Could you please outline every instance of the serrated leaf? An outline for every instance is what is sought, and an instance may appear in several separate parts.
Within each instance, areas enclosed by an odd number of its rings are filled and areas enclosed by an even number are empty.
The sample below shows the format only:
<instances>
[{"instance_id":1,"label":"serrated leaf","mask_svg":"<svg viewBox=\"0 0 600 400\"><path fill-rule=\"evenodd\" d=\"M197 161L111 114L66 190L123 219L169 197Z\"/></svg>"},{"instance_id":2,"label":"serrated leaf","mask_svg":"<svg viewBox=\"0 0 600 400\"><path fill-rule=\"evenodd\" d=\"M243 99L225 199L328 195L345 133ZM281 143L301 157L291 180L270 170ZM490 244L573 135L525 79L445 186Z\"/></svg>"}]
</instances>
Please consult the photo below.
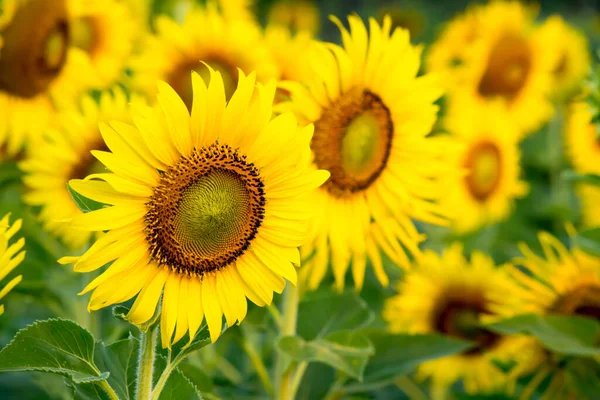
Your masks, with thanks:
<instances>
[{"instance_id":1,"label":"serrated leaf","mask_svg":"<svg viewBox=\"0 0 600 400\"><path fill-rule=\"evenodd\" d=\"M316 338L323 338L334 332L341 331L359 329L365 326L372 321L374 317L366 302L353 292L340 293L328 291L318 291L316 292L308 293L299 305L298 320L303 322L298 325L298 335L306 340L312 340Z\"/></svg>"},{"instance_id":2,"label":"serrated leaf","mask_svg":"<svg viewBox=\"0 0 600 400\"><path fill-rule=\"evenodd\" d=\"M329 365L355 379L362 380L363 372L369 357L374 353L374 349L371 343L367 337L360 333L354 332L336 332L322 339L316 339L308 342L297 336L290 336L282 338L278 344L279 349L291 357L294 361L301 362L321 362Z\"/></svg>"},{"instance_id":3,"label":"serrated leaf","mask_svg":"<svg viewBox=\"0 0 600 400\"><path fill-rule=\"evenodd\" d=\"M201 395L194 384L187 378L186 378L177 367L171 374L168 379L159 397L159 400L195 400L202 399Z\"/></svg>"},{"instance_id":4,"label":"serrated leaf","mask_svg":"<svg viewBox=\"0 0 600 400\"><path fill-rule=\"evenodd\" d=\"M172 360L185 358L191 353L204 347L211 344L210 335L207 324L203 324L198 331L190 344L188 336L185 337L173 345L171 349ZM167 354L166 349L160 350L165 357ZM223 332L228 328L224 327Z\"/></svg>"},{"instance_id":5,"label":"serrated leaf","mask_svg":"<svg viewBox=\"0 0 600 400\"><path fill-rule=\"evenodd\" d=\"M375 354L369 361L364 372L364 382L384 381L412 371L419 364L434 359L462 352L472 346L471 343L444 336L432 334L413 335L407 334L396 334L380 331L371 331L368 335L375 348Z\"/></svg>"},{"instance_id":6,"label":"serrated leaf","mask_svg":"<svg viewBox=\"0 0 600 400\"><path fill-rule=\"evenodd\" d=\"M214 391L214 386L211 377L206 374L203 370L196 366L191 364L185 363L181 363L178 367L181 373L191 381L196 387L200 393L204 396L208 394L212 394Z\"/></svg>"},{"instance_id":7,"label":"serrated leaf","mask_svg":"<svg viewBox=\"0 0 600 400\"><path fill-rule=\"evenodd\" d=\"M587 253L595 256L600 258L600 227L596 227L598 228L594 228L580 231L574 236L571 239L573 247L576 247L581 250Z\"/></svg>"},{"instance_id":8,"label":"serrated leaf","mask_svg":"<svg viewBox=\"0 0 600 400\"><path fill-rule=\"evenodd\" d=\"M66 376L76 383L93 382L107 379L109 373L101 373L95 365L94 360L95 341L91 334L86 330L72 321L59 319L52 319L44 321L39 321L19 331L14 338L0 353L0 372L7 371L35 371L55 373Z\"/></svg>"},{"instance_id":9,"label":"serrated leaf","mask_svg":"<svg viewBox=\"0 0 600 400\"><path fill-rule=\"evenodd\" d=\"M537 338L545 347L554 352L568 355L591 356L600 354L600 349L597 345L600 332L600 323L595 320L578 316L544 315L527 314L518 316L487 325L487 329L503 334L511 335L521 333L529 334Z\"/></svg>"},{"instance_id":10,"label":"serrated leaf","mask_svg":"<svg viewBox=\"0 0 600 400\"><path fill-rule=\"evenodd\" d=\"M110 400L110 398L106 392L100 388L97 384L89 383L85 383L75 384L67 379L65 379L65 385L72 390L72 396L73 400Z\"/></svg>"},{"instance_id":11,"label":"serrated leaf","mask_svg":"<svg viewBox=\"0 0 600 400\"><path fill-rule=\"evenodd\" d=\"M67 188L69 193L80 210L85 213L101 209L108 205L93 200L83 196L77 192L67 183Z\"/></svg>"},{"instance_id":12,"label":"serrated leaf","mask_svg":"<svg viewBox=\"0 0 600 400\"><path fill-rule=\"evenodd\" d=\"M107 381L121 399L134 398L129 394L128 370L130 367L132 356L137 361L135 353L138 344L135 338L131 337L115 342L108 346L101 345L103 343L98 343L94 358L99 369L103 371L111 371Z\"/></svg>"}]
</instances>

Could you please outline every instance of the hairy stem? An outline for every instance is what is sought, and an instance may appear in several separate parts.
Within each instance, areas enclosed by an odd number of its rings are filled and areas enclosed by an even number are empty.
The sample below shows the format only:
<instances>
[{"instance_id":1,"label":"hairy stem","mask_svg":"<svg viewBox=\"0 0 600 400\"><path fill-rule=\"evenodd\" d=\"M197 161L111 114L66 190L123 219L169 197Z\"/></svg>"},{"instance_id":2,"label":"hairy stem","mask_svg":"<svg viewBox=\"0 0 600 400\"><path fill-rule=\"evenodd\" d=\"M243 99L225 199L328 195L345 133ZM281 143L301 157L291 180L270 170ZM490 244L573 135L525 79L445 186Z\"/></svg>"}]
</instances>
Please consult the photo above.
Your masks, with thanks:
<instances>
[{"instance_id":1,"label":"hairy stem","mask_svg":"<svg viewBox=\"0 0 600 400\"><path fill-rule=\"evenodd\" d=\"M138 400L151 400L155 356L157 335L157 329L151 327L146 333L142 331L140 345L140 354L138 363L137 382L138 384L136 398Z\"/></svg>"}]
</instances>

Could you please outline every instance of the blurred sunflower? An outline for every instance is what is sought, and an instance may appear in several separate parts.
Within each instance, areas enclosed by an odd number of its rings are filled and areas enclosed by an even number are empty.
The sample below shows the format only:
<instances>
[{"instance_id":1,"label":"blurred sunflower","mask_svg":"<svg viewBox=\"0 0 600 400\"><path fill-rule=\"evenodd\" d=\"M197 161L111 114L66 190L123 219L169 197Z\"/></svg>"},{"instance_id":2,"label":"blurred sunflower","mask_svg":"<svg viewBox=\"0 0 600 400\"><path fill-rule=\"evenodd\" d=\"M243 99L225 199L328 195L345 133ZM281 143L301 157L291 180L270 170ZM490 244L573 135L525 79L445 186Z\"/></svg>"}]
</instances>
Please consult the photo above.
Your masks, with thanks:
<instances>
[{"instance_id":1,"label":"blurred sunflower","mask_svg":"<svg viewBox=\"0 0 600 400\"><path fill-rule=\"evenodd\" d=\"M0 34L3 44L0 61L0 160L4 157L14 157L24 146L29 138L37 136L47 127L55 113L55 102L67 103L73 99L82 86L88 84L89 78L85 69L86 59L71 50L69 28L69 12L66 1L24 0L4 0L4 12L0 18Z\"/></svg>"},{"instance_id":2,"label":"blurred sunflower","mask_svg":"<svg viewBox=\"0 0 600 400\"><path fill-rule=\"evenodd\" d=\"M256 71L258 80L262 82L277 76L277 70L264 41L260 26L253 21L243 18L227 19L218 11L216 3L211 2L204 8L194 8L187 13L183 25L179 25L173 20L165 16L160 16L156 21L157 35L149 38L144 51L133 63L132 68L134 72L133 85L152 96L156 89L156 80L163 80L173 87L190 109L192 102L191 71L197 71L205 80L209 75L207 65L221 73L225 86L227 98L230 98L237 85L238 68L247 73Z\"/></svg>"},{"instance_id":3,"label":"blurred sunflower","mask_svg":"<svg viewBox=\"0 0 600 400\"><path fill-rule=\"evenodd\" d=\"M91 150L108 150L98 127L99 123L115 120L126 122L130 122L128 99L122 90L116 89L111 92L103 92L98 103L88 96L82 99L80 107L63 111L59 114L56 128L48 131L40 143L30 149L25 160L18 165L27 174L22 178L29 190L23 195L23 201L27 204L41 207L39 217L45 229L63 240L66 245L72 249L79 249L90 240L91 234L70 229L68 221L82 213L73 201L67 187L68 181L72 179L82 179L91 174L103 172L104 168L91 154Z\"/></svg>"},{"instance_id":4,"label":"blurred sunflower","mask_svg":"<svg viewBox=\"0 0 600 400\"><path fill-rule=\"evenodd\" d=\"M436 41L430 46L427 52L426 63L428 72L434 72L443 76L443 82L446 86L448 90L455 90L461 83L461 79L464 80L465 74L462 69L468 68L467 60L469 50L478 36L479 31L474 13L469 12L464 14L457 16L446 25Z\"/></svg>"},{"instance_id":5,"label":"blurred sunflower","mask_svg":"<svg viewBox=\"0 0 600 400\"><path fill-rule=\"evenodd\" d=\"M132 16L130 11L125 4L118 0L110 0L99 2L92 0L69 0L71 4L70 8L72 21L70 29L71 45L86 53L91 63L91 70L87 73L96 73L99 86L106 87L112 85L121 78L125 72L126 61L130 57L136 32L139 27L131 23Z\"/></svg>"},{"instance_id":6,"label":"blurred sunflower","mask_svg":"<svg viewBox=\"0 0 600 400\"><path fill-rule=\"evenodd\" d=\"M21 238L9 246L9 242L14 235L18 232L22 224L22 220L20 219L9 225L10 214L6 214L0 221L0 280L4 279L11 272L24 260L25 255L25 251L21 251L25 243L25 239ZM0 300L6 296L22 279L22 274L10 280L0 291ZM4 305L0 305L0 315L4 313Z\"/></svg>"},{"instance_id":7,"label":"blurred sunflower","mask_svg":"<svg viewBox=\"0 0 600 400\"><path fill-rule=\"evenodd\" d=\"M546 232L540 232L538 237L543 249L543 257L538 256L524 243L518 245L524 257L514 260L515 264L524 269L514 267L510 269L511 275L519 285L519 289L513 292L515 298L522 300L522 313L555 313L569 315L579 315L600 318L600 259L575 248L570 251L557 238Z\"/></svg>"},{"instance_id":8,"label":"blurred sunflower","mask_svg":"<svg viewBox=\"0 0 600 400\"><path fill-rule=\"evenodd\" d=\"M555 55L554 60L554 65L552 70L553 86L553 92L560 97L564 97L577 92L589 71L590 65L590 59L588 43L586 37L581 32L567 24L560 16L555 15L548 18L540 28L540 35L551 39Z\"/></svg>"},{"instance_id":9,"label":"blurred sunflower","mask_svg":"<svg viewBox=\"0 0 600 400\"><path fill-rule=\"evenodd\" d=\"M255 72L246 77L240 70L237 89L226 104L224 81L220 74L210 69L211 78L208 87L197 73L192 74L193 102L191 117L183 101L169 85L159 81L157 104L152 108L140 106L134 114L135 127L124 124L102 125L102 135L111 152L92 152L113 173L96 176L102 180L73 180L70 185L83 196L112 206L74 217L72 228L90 231L108 231L83 256L60 259L61 263L75 263L75 271L86 272L95 270L114 260L111 266L81 292L93 291L88 308L94 310L137 297L127 317L132 323L141 324L152 318L162 293L161 329L162 345L166 347L179 340L188 332L192 339L205 317L213 342L220 336L223 314L229 326L244 319L247 309L246 297L259 306L272 303L273 291L281 293L285 285L285 278L295 284L297 279L295 267L301 263L297 247L305 240L310 206L306 199L309 193L324 182L329 175L326 171L317 171L310 164L310 143L313 127L300 128L291 112L272 119L272 106L276 84L255 87Z\"/></svg>"},{"instance_id":10,"label":"blurred sunflower","mask_svg":"<svg viewBox=\"0 0 600 400\"><path fill-rule=\"evenodd\" d=\"M308 70L308 64L302 61L304 57L308 52L313 39L312 35L307 32L300 32L294 35L287 28L277 25L271 25L266 28L265 35L265 39L269 49L278 68L279 73L278 80L302 81ZM278 88L276 101L285 100L289 94L283 88Z\"/></svg>"},{"instance_id":11,"label":"blurred sunflower","mask_svg":"<svg viewBox=\"0 0 600 400\"><path fill-rule=\"evenodd\" d=\"M543 257L537 256L524 242L519 246L524 257L514 260L516 267L510 267L510 274L518 286L510 291L506 291L506 295L521 302L519 313L576 315L598 319L600 315L600 259L575 248L570 251L558 239L546 232L540 232L538 236L543 252ZM572 394L561 394L564 390L569 393L569 389L563 381L564 374L556 373L552 377L544 397L553 398L570 398ZM532 361L540 369L562 368L551 363L552 353L545 350L539 343L535 343L528 350L535 352L539 355Z\"/></svg>"},{"instance_id":12,"label":"blurred sunflower","mask_svg":"<svg viewBox=\"0 0 600 400\"><path fill-rule=\"evenodd\" d=\"M509 377L499 368L498 363L511 362L530 340L523 337L503 337L481 327L481 323L487 323L512 315L514 306L505 295L514 285L503 268L497 268L490 257L478 252L474 252L469 263L462 254L462 245L453 243L441 256L430 250L425 251L419 262L398 285L399 294L387 300L382 314L393 332L424 333L438 333L474 342L475 346L462 353L423 363L416 372L421 379L431 378L434 390L442 391L462 378L467 393L478 393L505 388L509 383Z\"/></svg>"},{"instance_id":13,"label":"blurred sunflower","mask_svg":"<svg viewBox=\"0 0 600 400\"><path fill-rule=\"evenodd\" d=\"M600 156L600 136L598 136L598 128L592 121L592 113L588 104L584 102L577 102L570 105L565 131L566 139L567 153L575 170L582 174L591 174L600 175L600 164L598 160ZM596 226L600 225L600 194L600 188L584 183L580 183L576 189L582 202L582 210L584 223L588 226Z\"/></svg>"},{"instance_id":14,"label":"blurred sunflower","mask_svg":"<svg viewBox=\"0 0 600 400\"><path fill-rule=\"evenodd\" d=\"M331 258L336 287L343 288L345 274L351 262L356 288L362 287L367 258L379 259L379 248L391 248L380 241L381 237L396 250L390 255L399 265L407 266L411 263L398 241L413 255L419 252L417 245L422 239L414 227L412 218L436 224L446 224L442 209L435 202L441 194L436 184L438 176L451 174L452 170L441 158L441 152L450 150L443 141L427 137L437 117L438 108L434 103L442 94L437 78L430 75L416 77L420 64L421 48L411 46L407 30L397 29L390 34L391 20L386 17L381 27L374 19L370 19L370 38L364 24L358 17L349 16L351 32L346 31L339 20L333 19L342 32L343 48L333 44L316 43L311 50L310 61L315 68L303 83L289 82L280 85L291 94L291 101L282 105L295 111L303 123L315 123L315 132L311 144L314 165L331 172L331 178L314 196L312 201L317 212L312 240L301 250L308 260L301 273L306 279L309 288L316 288L323 278ZM372 234L371 222L376 221L376 230L381 230L382 236ZM381 283L387 285L387 275L379 275Z\"/></svg>"},{"instance_id":15,"label":"blurred sunflower","mask_svg":"<svg viewBox=\"0 0 600 400\"><path fill-rule=\"evenodd\" d=\"M514 199L527 195L528 185L519 179L520 171L520 152L518 144L519 133L505 116L501 107L497 104L491 104L475 111L464 108L460 115L449 116L446 123L449 130L462 145L461 150L455 153L450 153L451 161L456 167L465 171L464 177L452 182L443 203L453 215L453 225L457 232L472 231L484 225L499 222L510 214Z\"/></svg>"},{"instance_id":16,"label":"blurred sunflower","mask_svg":"<svg viewBox=\"0 0 600 400\"><path fill-rule=\"evenodd\" d=\"M460 85L452 95L449 107L463 109L478 108L490 102L501 101L507 110L507 115L524 135L537 129L551 117L553 109L548 96L552 87L552 71L554 59L554 44L551 37L547 37L541 29L536 30L533 23L537 12L534 8L515 1L492 1L489 5L473 7L479 34L470 51L465 68L459 70L466 75L459 79Z\"/></svg>"},{"instance_id":17,"label":"blurred sunflower","mask_svg":"<svg viewBox=\"0 0 600 400\"><path fill-rule=\"evenodd\" d=\"M314 34L318 32L320 28L320 14L317 6L312 0L279 0L273 4L269 10L267 18L268 25L280 25L295 33L302 32L308 32Z\"/></svg>"}]
</instances>

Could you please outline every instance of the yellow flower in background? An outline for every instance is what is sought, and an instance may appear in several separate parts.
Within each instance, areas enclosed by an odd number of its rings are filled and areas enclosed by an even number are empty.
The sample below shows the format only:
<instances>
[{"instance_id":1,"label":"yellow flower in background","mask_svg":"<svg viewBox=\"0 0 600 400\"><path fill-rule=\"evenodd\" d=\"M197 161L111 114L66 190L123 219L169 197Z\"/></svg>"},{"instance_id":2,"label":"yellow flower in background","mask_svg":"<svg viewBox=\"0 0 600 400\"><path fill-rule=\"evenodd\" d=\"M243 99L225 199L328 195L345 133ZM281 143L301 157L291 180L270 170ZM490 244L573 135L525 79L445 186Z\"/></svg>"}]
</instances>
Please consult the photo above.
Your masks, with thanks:
<instances>
[{"instance_id":1,"label":"yellow flower in background","mask_svg":"<svg viewBox=\"0 0 600 400\"><path fill-rule=\"evenodd\" d=\"M464 175L457 180L448 180L451 184L443 200L443 204L453 216L453 228L459 232L468 232L489 224L500 222L511 213L515 199L525 196L528 192L528 185L521 180L520 151L518 143L519 133L506 117L500 104L491 104L478 110L464 108L462 113L447 117L446 125L449 131L461 145L460 151L448 154L455 168L464 170Z\"/></svg>"},{"instance_id":2,"label":"yellow flower in background","mask_svg":"<svg viewBox=\"0 0 600 400\"><path fill-rule=\"evenodd\" d=\"M124 77L126 63L132 52L134 38L137 36L135 30L140 28L131 23L132 14L125 4L118 0L109 0L100 2L93 0L70 0L71 21L70 36L71 45L86 53L91 63L90 70L86 73L95 74L99 85L105 87L112 85Z\"/></svg>"},{"instance_id":3,"label":"yellow flower in background","mask_svg":"<svg viewBox=\"0 0 600 400\"><path fill-rule=\"evenodd\" d=\"M308 74L309 67L308 63L304 61L312 43L313 39L312 35L308 32L300 32L293 35L285 26L271 25L266 28L265 35L265 39L279 72L278 79L284 81L302 81L304 77ZM289 94L283 89L279 87L276 99L276 101L287 99Z\"/></svg>"},{"instance_id":4,"label":"yellow flower in background","mask_svg":"<svg viewBox=\"0 0 600 400\"><path fill-rule=\"evenodd\" d=\"M22 220L18 220L9 225L10 214L6 214L0 221L0 280L4 279L11 272L24 260L25 255L25 251L21 251L25 243L25 239L21 238L11 244L9 242L22 226ZM0 300L6 296L22 279L22 274L10 280L0 291ZM4 313L4 305L0 305L0 315Z\"/></svg>"},{"instance_id":5,"label":"yellow flower in background","mask_svg":"<svg viewBox=\"0 0 600 400\"><path fill-rule=\"evenodd\" d=\"M315 34L320 30L320 14L317 6L312 0L279 0L273 4L269 10L267 20L269 25L280 25L295 33L300 32L307 32Z\"/></svg>"},{"instance_id":6,"label":"yellow flower in background","mask_svg":"<svg viewBox=\"0 0 600 400\"><path fill-rule=\"evenodd\" d=\"M465 79L465 74L464 69L469 67L468 60L469 51L480 34L477 24L477 18L473 12L467 12L456 17L449 22L447 24L435 42L428 48L426 56L426 66L428 71L438 73L443 77L442 81L448 90L455 90Z\"/></svg>"},{"instance_id":7,"label":"yellow flower in background","mask_svg":"<svg viewBox=\"0 0 600 400\"><path fill-rule=\"evenodd\" d=\"M0 150L0 158L13 157L22 150L29 138L38 136L50 124L55 113L55 103L70 103L84 85L88 85L90 77L85 69L86 59L70 50L69 25L69 12L66 1L24 0L5 0L4 9L14 11L4 15L0 35L3 39L0 61Z\"/></svg>"},{"instance_id":8,"label":"yellow flower in background","mask_svg":"<svg viewBox=\"0 0 600 400\"><path fill-rule=\"evenodd\" d=\"M590 59L588 43L584 34L569 25L559 15L555 15L548 18L540 28L539 35L546 38L552 45L552 49L554 56L554 62L552 70L552 92L561 98L577 92L588 73L590 68Z\"/></svg>"},{"instance_id":9,"label":"yellow flower in background","mask_svg":"<svg viewBox=\"0 0 600 400\"><path fill-rule=\"evenodd\" d=\"M557 238L546 232L540 232L538 237L543 249L543 257L536 255L525 243L521 243L519 247L524 255L513 262L521 268L514 267L510 269L511 275L519 285L519 289L509 295L520 300L522 305L521 313L528 313L578 315L596 318L600 317L600 259L575 248L570 251Z\"/></svg>"},{"instance_id":10,"label":"yellow flower in background","mask_svg":"<svg viewBox=\"0 0 600 400\"><path fill-rule=\"evenodd\" d=\"M422 379L430 378L435 390L442 391L462 378L467 393L478 393L505 388L510 385L510 377L502 371L496 362L509 362L526 350L530 340L523 337L504 337L480 327L480 323L487 323L513 315L515 308L507 294L514 285L503 267L496 267L491 257L475 251L468 262L463 255L461 244L454 244L446 249L441 256L431 250L425 251L418 264L407 273L397 288L399 294L387 300L383 313L391 331L413 333L438 333L474 342L475 346L462 353L423 363L417 368L417 375Z\"/></svg>"},{"instance_id":11,"label":"yellow flower in background","mask_svg":"<svg viewBox=\"0 0 600 400\"><path fill-rule=\"evenodd\" d=\"M600 175L600 137L598 134L598 127L592 123L592 113L587 103L583 102L577 102L570 105L565 130L565 140L567 149L567 153L574 168L578 172L582 174L591 174ZM579 183L576 189L582 203L582 211L584 224L591 227L600 225L600 187L594 186L584 183Z\"/></svg>"},{"instance_id":12,"label":"yellow flower in background","mask_svg":"<svg viewBox=\"0 0 600 400\"><path fill-rule=\"evenodd\" d=\"M412 219L438 224L446 224L442 209L435 203L442 194L436 183L439 176L453 173L440 156L443 151L450 151L443 142L428 136L437 117L438 108L434 103L441 95L440 83L432 75L418 76L421 48L410 45L408 31L400 29L391 32L391 20L387 17L381 27L374 19L370 19L370 36L362 20L351 15L349 33L336 18L342 34L343 47L332 44L315 44L308 62L313 66L310 77L302 83L287 82L280 85L291 93L291 101L281 105L293 110L303 123L315 123L315 132L311 144L314 165L331 172L331 178L313 197L315 215L312 240L303 248L303 254L310 258L301 272L310 288L316 288L324 277L331 259L336 286L343 287L346 273L351 263L356 288L361 288L368 257L375 265L380 263L379 248L394 248L394 253L389 255L398 265L407 266L411 263L406 253L418 254L417 245L422 239L414 227ZM372 235L371 221L375 221L381 235ZM382 284L387 285L387 276L383 273L378 275Z\"/></svg>"},{"instance_id":13,"label":"yellow flower in background","mask_svg":"<svg viewBox=\"0 0 600 400\"><path fill-rule=\"evenodd\" d=\"M128 99L121 89L102 93L98 104L90 96L82 97L80 107L62 111L58 116L57 128L48 130L43 140L28 151L26 159L18 165L26 173L22 180L28 189L23 196L23 201L27 204L41 207L39 217L44 229L60 238L70 249L79 249L90 240L91 234L87 232L75 231L70 228L68 221L82 213L73 201L67 187L68 181L72 179L82 179L94 173L100 173L106 170L91 154L91 150L108 150L98 128L99 123L115 120L123 122L130 122Z\"/></svg>"},{"instance_id":14,"label":"yellow flower in background","mask_svg":"<svg viewBox=\"0 0 600 400\"><path fill-rule=\"evenodd\" d=\"M471 9L475 14L478 36L467 57L467 64L460 71L466 75L458 79L460 84L450 96L450 109L457 108L455 112L459 113L464 109L479 108L491 102L501 101L506 109L508 118L515 124L524 135L537 129L550 118L553 112L552 105L548 97L551 92L553 82L551 72L554 60L554 49L552 39L534 26L535 10L515 1L494 1L489 4Z\"/></svg>"},{"instance_id":15,"label":"yellow flower in background","mask_svg":"<svg viewBox=\"0 0 600 400\"><path fill-rule=\"evenodd\" d=\"M191 71L196 71L206 80L210 74L205 64L221 72L228 99L237 86L238 68L247 74L253 71L257 71L257 79L262 82L277 77L277 70L264 41L259 25L244 18L227 19L220 13L214 3L210 3L204 8L194 8L187 14L183 25L179 25L172 19L161 15L156 21L157 36L149 38L144 52L133 63L133 85L151 96L156 90L155 80L163 80L173 87L190 109L192 101Z\"/></svg>"},{"instance_id":16,"label":"yellow flower in background","mask_svg":"<svg viewBox=\"0 0 600 400\"><path fill-rule=\"evenodd\" d=\"M311 166L309 145L313 131L313 126L300 127L290 112L272 119L272 106L276 84L255 87L255 72L246 77L241 71L237 89L226 104L224 81L219 73L212 70L208 88L198 74L192 73L194 97L191 116L184 103L170 86L159 81L157 103L153 108L139 106L134 115L135 126L114 123L101 126L101 133L111 152L92 152L111 172L92 179L71 181L72 188L84 196L112 206L77 216L71 228L89 231L108 231L83 256L62 258L61 263L75 263L74 271L89 272L115 261L84 289L83 293L93 291L88 308L94 310L137 297L127 318L134 323L141 324L152 318L162 293L161 329L162 343L166 348L187 334L193 338L205 317L213 342L220 336L223 314L229 326L244 319L247 311L246 297L259 306L272 303L273 291L281 293L287 280L296 285L296 268L300 263L298 247L305 240L311 204L306 201L310 192L323 183L329 175L326 171L318 171Z\"/></svg>"}]
</instances>

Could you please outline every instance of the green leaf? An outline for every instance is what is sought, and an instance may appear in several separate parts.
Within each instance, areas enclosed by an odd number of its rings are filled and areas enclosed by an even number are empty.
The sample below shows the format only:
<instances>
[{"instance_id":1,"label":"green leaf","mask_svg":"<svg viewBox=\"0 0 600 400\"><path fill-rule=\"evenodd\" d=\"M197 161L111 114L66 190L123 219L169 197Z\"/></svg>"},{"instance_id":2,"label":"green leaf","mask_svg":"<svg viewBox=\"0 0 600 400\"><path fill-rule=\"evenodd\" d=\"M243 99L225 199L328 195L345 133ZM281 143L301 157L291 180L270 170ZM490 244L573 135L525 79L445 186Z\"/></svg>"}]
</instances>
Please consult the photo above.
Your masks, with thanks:
<instances>
[{"instance_id":1,"label":"green leaf","mask_svg":"<svg viewBox=\"0 0 600 400\"><path fill-rule=\"evenodd\" d=\"M370 359L365 371L365 382L375 382L388 380L412 371L417 365L426 361L458 353L468 349L472 344L461 340L434 334L411 335L407 334L394 334L381 331L371 331L368 335L375 348L375 355Z\"/></svg>"},{"instance_id":2,"label":"green leaf","mask_svg":"<svg viewBox=\"0 0 600 400\"><path fill-rule=\"evenodd\" d=\"M370 323L374 317L366 302L353 292L340 293L328 291L309 292L299 304L298 321L302 321L298 326L298 335L306 340L312 340L316 338L323 338L334 332L341 331L359 329Z\"/></svg>"},{"instance_id":3,"label":"green leaf","mask_svg":"<svg viewBox=\"0 0 600 400\"><path fill-rule=\"evenodd\" d=\"M136 362L131 363L132 358L137 361L137 356L136 352L138 344L136 338L130 337L130 338L117 341L108 346L101 345L103 343L98 343L94 358L99 369L103 371L109 371L108 383L115 391L121 399L133 398L133 393L130 394L128 376L130 373L129 368L133 366L137 366Z\"/></svg>"},{"instance_id":4,"label":"green leaf","mask_svg":"<svg viewBox=\"0 0 600 400\"><path fill-rule=\"evenodd\" d=\"M14 338L0 353L0 372L9 371L35 371L55 373L66 376L76 383L83 383L104 380L108 378L108 372L101 373L94 363L94 354L95 344L94 339L89 332L72 321L59 319L50 319L43 321L39 321L19 331Z\"/></svg>"},{"instance_id":5,"label":"green leaf","mask_svg":"<svg viewBox=\"0 0 600 400\"><path fill-rule=\"evenodd\" d=\"M82 212L86 213L92 211L98 210L108 205L98 202L83 196L77 192L67 183L67 188L71 196L78 207Z\"/></svg>"},{"instance_id":6,"label":"green leaf","mask_svg":"<svg viewBox=\"0 0 600 400\"><path fill-rule=\"evenodd\" d=\"M565 386L575 389L578 397L576 398L583 400L590 400L597 399L600 392L600 366L596 360L583 358L576 358L568 362L566 366L566 371Z\"/></svg>"},{"instance_id":7,"label":"green leaf","mask_svg":"<svg viewBox=\"0 0 600 400\"><path fill-rule=\"evenodd\" d=\"M214 393L214 386L211 377L206 374L203 370L196 366L188 363L183 363L178 366L179 371L194 384L201 394L205 395Z\"/></svg>"},{"instance_id":8,"label":"green leaf","mask_svg":"<svg viewBox=\"0 0 600 400\"><path fill-rule=\"evenodd\" d=\"M562 179L569 181L580 183L583 183L596 186L600 186L600 176L593 174L581 174L571 170L567 170L562 173Z\"/></svg>"},{"instance_id":9,"label":"green leaf","mask_svg":"<svg viewBox=\"0 0 600 400\"><path fill-rule=\"evenodd\" d=\"M545 347L554 352L569 355L590 356L600 354L600 349L597 345L600 332L600 323L595 320L578 316L542 315L529 314L521 315L488 325L488 329L499 333L508 335L522 333L530 334L538 339Z\"/></svg>"},{"instance_id":10,"label":"green leaf","mask_svg":"<svg viewBox=\"0 0 600 400\"><path fill-rule=\"evenodd\" d=\"M72 390L72 398L75 400L111 400L107 393L103 390L96 384L91 383L79 384L75 384L67 379L65 379L66 386Z\"/></svg>"},{"instance_id":11,"label":"green leaf","mask_svg":"<svg viewBox=\"0 0 600 400\"><path fill-rule=\"evenodd\" d=\"M159 397L159 400L193 400L202 399L201 395L194 384L187 378L186 378L177 367L171 374L168 379Z\"/></svg>"},{"instance_id":12,"label":"green leaf","mask_svg":"<svg viewBox=\"0 0 600 400\"><path fill-rule=\"evenodd\" d=\"M362 380L364 369L370 356L374 353L374 347L365 335L355 332L336 332L323 339L318 339L308 342L297 336L290 336L282 338L279 342L279 349L287 354L294 360L298 362L321 362L327 364L344 373L358 380Z\"/></svg>"},{"instance_id":13,"label":"green leaf","mask_svg":"<svg viewBox=\"0 0 600 400\"><path fill-rule=\"evenodd\" d=\"M578 232L575 236L571 238L572 245L587 253L595 256L600 258L600 227L589 229Z\"/></svg>"},{"instance_id":14,"label":"green leaf","mask_svg":"<svg viewBox=\"0 0 600 400\"><path fill-rule=\"evenodd\" d=\"M191 353L208 345L211 344L210 334L207 325L203 324L198 331L190 344L188 335L173 345L171 351L172 356L172 360L184 358ZM163 355L166 356L167 355L166 350L163 350ZM227 329L224 327L223 332Z\"/></svg>"}]
</instances>

